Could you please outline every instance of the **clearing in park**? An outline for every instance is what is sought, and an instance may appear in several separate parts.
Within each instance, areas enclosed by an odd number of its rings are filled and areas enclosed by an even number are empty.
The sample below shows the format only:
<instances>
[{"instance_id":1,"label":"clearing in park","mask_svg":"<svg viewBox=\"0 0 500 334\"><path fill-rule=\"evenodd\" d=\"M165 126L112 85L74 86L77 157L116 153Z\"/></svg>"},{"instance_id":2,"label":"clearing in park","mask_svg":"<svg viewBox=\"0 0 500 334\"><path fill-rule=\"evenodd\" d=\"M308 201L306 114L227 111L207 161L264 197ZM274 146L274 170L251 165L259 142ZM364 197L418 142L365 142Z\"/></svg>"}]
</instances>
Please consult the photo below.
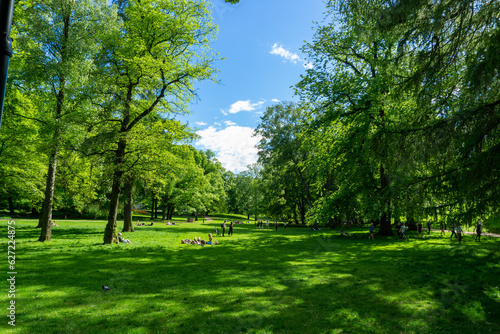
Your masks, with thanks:
<instances>
[{"instance_id":1,"label":"clearing in park","mask_svg":"<svg viewBox=\"0 0 500 334\"><path fill-rule=\"evenodd\" d=\"M213 236L221 244L201 246L181 243L181 239L200 237L205 240L223 220L215 218L211 222L169 225L157 222L152 226L137 226L134 233L123 233L132 244L102 245L103 221L58 221L59 226L53 229L53 241L45 243L36 242L39 233L34 220L16 220L16 327L10 325L6 316L1 326L3 332L17 333L160 333L494 333L500 328L500 243L498 238L484 236L479 244L472 235L466 235L461 245L435 231L421 239L416 239L416 232L409 232L409 242L401 242L389 237L376 237L369 241L367 228L353 228L346 237L333 230L293 227L257 230L255 224L235 225L233 237ZM5 311L10 300L5 292L0 298Z\"/></svg>"}]
</instances>

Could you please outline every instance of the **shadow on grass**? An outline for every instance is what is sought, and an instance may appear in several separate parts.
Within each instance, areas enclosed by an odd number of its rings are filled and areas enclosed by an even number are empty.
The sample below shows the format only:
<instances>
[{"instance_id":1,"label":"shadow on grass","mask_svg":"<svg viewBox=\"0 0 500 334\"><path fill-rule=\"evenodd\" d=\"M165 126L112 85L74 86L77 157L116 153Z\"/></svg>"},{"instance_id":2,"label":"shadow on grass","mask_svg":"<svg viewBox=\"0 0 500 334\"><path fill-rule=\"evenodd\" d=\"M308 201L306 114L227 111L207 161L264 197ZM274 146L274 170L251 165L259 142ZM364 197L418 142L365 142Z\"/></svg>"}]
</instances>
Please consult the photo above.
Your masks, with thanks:
<instances>
[{"instance_id":1,"label":"shadow on grass","mask_svg":"<svg viewBox=\"0 0 500 334\"><path fill-rule=\"evenodd\" d=\"M56 249L33 249L30 244L19 264L22 279L19 283L18 314L20 333L113 333L120 327L126 333L236 333L240 332L279 333L318 333L339 331L357 333L417 332L422 333L448 332L473 333L496 330L500 324L499 252L498 242L485 243L478 247L455 247L437 238L409 243L400 243L390 238L378 238L373 242L363 237L340 237L329 231L317 234L306 231L287 231L280 234L248 228L242 228L234 239L226 238L217 246L180 245L176 248L154 244L115 246L95 246L89 242ZM184 226L179 230L156 230L154 225L147 235L170 234L177 239L179 235L199 234L203 226ZM65 238L72 238L75 233L95 234L93 230L68 229ZM102 292L102 283L112 287L112 291Z\"/></svg>"}]
</instances>

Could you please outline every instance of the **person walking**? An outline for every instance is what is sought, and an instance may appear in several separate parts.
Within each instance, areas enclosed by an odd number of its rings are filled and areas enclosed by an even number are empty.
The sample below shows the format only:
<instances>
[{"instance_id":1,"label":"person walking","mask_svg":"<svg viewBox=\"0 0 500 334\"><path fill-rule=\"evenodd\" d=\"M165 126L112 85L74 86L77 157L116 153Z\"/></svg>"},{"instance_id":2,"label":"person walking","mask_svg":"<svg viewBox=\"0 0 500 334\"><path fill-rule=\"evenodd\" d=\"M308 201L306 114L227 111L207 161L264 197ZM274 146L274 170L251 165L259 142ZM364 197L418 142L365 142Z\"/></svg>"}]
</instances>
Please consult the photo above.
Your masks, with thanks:
<instances>
[{"instance_id":1,"label":"person walking","mask_svg":"<svg viewBox=\"0 0 500 334\"><path fill-rule=\"evenodd\" d=\"M446 236L445 234L446 224L443 222L441 222L440 225L441 232L441 236Z\"/></svg>"},{"instance_id":2,"label":"person walking","mask_svg":"<svg viewBox=\"0 0 500 334\"><path fill-rule=\"evenodd\" d=\"M233 234L233 221L231 221L230 224L229 229L228 236L232 236Z\"/></svg>"},{"instance_id":3,"label":"person walking","mask_svg":"<svg viewBox=\"0 0 500 334\"><path fill-rule=\"evenodd\" d=\"M407 242L408 240L406 234L405 235L406 227L404 223L401 226L401 234L400 238L402 239L400 239L402 242L403 236Z\"/></svg>"},{"instance_id":4,"label":"person walking","mask_svg":"<svg viewBox=\"0 0 500 334\"><path fill-rule=\"evenodd\" d=\"M222 234L223 238L225 236L226 222L225 220L221 225L222 230Z\"/></svg>"},{"instance_id":5,"label":"person walking","mask_svg":"<svg viewBox=\"0 0 500 334\"><path fill-rule=\"evenodd\" d=\"M455 224L453 223L451 223L450 228L451 233L450 240L451 242L453 235L457 236L456 232L455 231Z\"/></svg>"},{"instance_id":6,"label":"person walking","mask_svg":"<svg viewBox=\"0 0 500 334\"><path fill-rule=\"evenodd\" d=\"M269 220L266 220L266 225L268 231L269 229Z\"/></svg>"},{"instance_id":7,"label":"person walking","mask_svg":"<svg viewBox=\"0 0 500 334\"><path fill-rule=\"evenodd\" d=\"M456 232L458 236L458 243L461 244L462 236L462 234L463 232L461 227L460 224L457 224L456 228Z\"/></svg>"},{"instance_id":8,"label":"person walking","mask_svg":"<svg viewBox=\"0 0 500 334\"><path fill-rule=\"evenodd\" d=\"M422 238L422 230L423 226L421 221L419 221L418 225L417 223L417 227L418 237L421 238Z\"/></svg>"},{"instance_id":9,"label":"person walking","mask_svg":"<svg viewBox=\"0 0 500 334\"><path fill-rule=\"evenodd\" d=\"M475 238L475 241L480 241L481 236L483 227L483 222L479 219L476 224L476 232L477 234Z\"/></svg>"},{"instance_id":10,"label":"person walking","mask_svg":"<svg viewBox=\"0 0 500 334\"><path fill-rule=\"evenodd\" d=\"M429 236L431 232L431 224L430 219L427 223L428 233Z\"/></svg>"},{"instance_id":11,"label":"person walking","mask_svg":"<svg viewBox=\"0 0 500 334\"><path fill-rule=\"evenodd\" d=\"M374 222L372 222L369 229L370 233L369 239L372 238L370 239L374 240Z\"/></svg>"},{"instance_id":12,"label":"person walking","mask_svg":"<svg viewBox=\"0 0 500 334\"><path fill-rule=\"evenodd\" d=\"M395 238L396 240L400 238L401 230L401 226L402 226L401 222L397 222L399 223L396 223L396 236Z\"/></svg>"}]
</instances>

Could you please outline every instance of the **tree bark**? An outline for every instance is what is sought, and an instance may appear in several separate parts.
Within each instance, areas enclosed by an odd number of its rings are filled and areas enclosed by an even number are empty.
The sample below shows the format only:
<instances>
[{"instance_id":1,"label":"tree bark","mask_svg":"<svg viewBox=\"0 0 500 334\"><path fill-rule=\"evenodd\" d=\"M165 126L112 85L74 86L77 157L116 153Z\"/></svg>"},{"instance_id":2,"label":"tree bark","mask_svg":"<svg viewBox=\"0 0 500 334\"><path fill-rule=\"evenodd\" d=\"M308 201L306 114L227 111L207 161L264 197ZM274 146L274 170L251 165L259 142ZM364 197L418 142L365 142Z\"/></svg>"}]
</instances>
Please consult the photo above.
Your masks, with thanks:
<instances>
[{"instance_id":1,"label":"tree bark","mask_svg":"<svg viewBox=\"0 0 500 334\"><path fill-rule=\"evenodd\" d=\"M388 196L383 199L383 212L380 221L379 231L378 231L377 235L388 236L393 236L393 233L390 218L390 198L389 194L385 195L385 192L388 192L389 182L389 178L382 164L380 166L381 190L382 196Z\"/></svg>"},{"instance_id":2,"label":"tree bark","mask_svg":"<svg viewBox=\"0 0 500 334\"><path fill-rule=\"evenodd\" d=\"M124 173L123 168L124 157L126 145L126 138L119 139L118 146L116 152L114 165L115 169L113 175L113 180L109 213L108 216L108 222L105 229L104 240L104 244L108 244L117 243L117 233L116 231L117 223L116 223L118 211L119 197L121 189L121 181Z\"/></svg>"},{"instance_id":3,"label":"tree bark","mask_svg":"<svg viewBox=\"0 0 500 334\"><path fill-rule=\"evenodd\" d=\"M154 220L155 204L155 196L153 192L152 197L152 201L151 212L150 219L153 220Z\"/></svg>"},{"instance_id":4,"label":"tree bark","mask_svg":"<svg viewBox=\"0 0 500 334\"><path fill-rule=\"evenodd\" d=\"M8 196L8 203L10 215L13 216L14 214L14 207L13 200L12 196Z\"/></svg>"},{"instance_id":5,"label":"tree bark","mask_svg":"<svg viewBox=\"0 0 500 334\"><path fill-rule=\"evenodd\" d=\"M158 207L159 199L156 199L155 202L155 214L154 218L157 219L158 217Z\"/></svg>"},{"instance_id":6,"label":"tree bark","mask_svg":"<svg viewBox=\"0 0 500 334\"><path fill-rule=\"evenodd\" d=\"M55 182L56 174L58 151L58 146L56 146L50 157L50 160L46 182L45 193L44 201L42 207L42 211L37 228L41 228L41 233L38 241L51 241L51 230L52 218L53 202ZM55 137L58 139L58 131L56 131Z\"/></svg>"},{"instance_id":7,"label":"tree bark","mask_svg":"<svg viewBox=\"0 0 500 334\"><path fill-rule=\"evenodd\" d=\"M164 203L162 206L162 221L165 221L166 220L167 212L167 207Z\"/></svg>"},{"instance_id":8,"label":"tree bark","mask_svg":"<svg viewBox=\"0 0 500 334\"><path fill-rule=\"evenodd\" d=\"M127 177L123 188L124 194L124 224L122 232L134 232L133 220L132 215L132 192L133 180L129 177Z\"/></svg>"},{"instance_id":9,"label":"tree bark","mask_svg":"<svg viewBox=\"0 0 500 334\"><path fill-rule=\"evenodd\" d=\"M168 220L172 220L173 215L175 207L175 205L174 204L170 204L169 207L167 218Z\"/></svg>"}]
</instances>

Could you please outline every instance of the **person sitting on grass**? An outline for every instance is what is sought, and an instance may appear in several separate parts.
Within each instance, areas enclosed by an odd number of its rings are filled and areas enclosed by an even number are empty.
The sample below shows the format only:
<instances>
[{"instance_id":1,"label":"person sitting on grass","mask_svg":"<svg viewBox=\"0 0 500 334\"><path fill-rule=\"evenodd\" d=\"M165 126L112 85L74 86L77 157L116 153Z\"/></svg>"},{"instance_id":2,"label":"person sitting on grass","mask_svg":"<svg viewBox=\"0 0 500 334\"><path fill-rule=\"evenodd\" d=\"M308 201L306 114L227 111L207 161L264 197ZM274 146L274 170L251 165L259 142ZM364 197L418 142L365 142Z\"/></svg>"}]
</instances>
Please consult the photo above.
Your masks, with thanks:
<instances>
[{"instance_id":1,"label":"person sitting on grass","mask_svg":"<svg viewBox=\"0 0 500 334\"><path fill-rule=\"evenodd\" d=\"M117 237L120 244L121 243L129 243L129 244L131 243L129 239L126 239L122 238L122 234L120 233L119 232Z\"/></svg>"},{"instance_id":2,"label":"person sitting on grass","mask_svg":"<svg viewBox=\"0 0 500 334\"><path fill-rule=\"evenodd\" d=\"M190 244L191 242L192 241L188 238L184 239L185 240L181 239L181 244Z\"/></svg>"},{"instance_id":3,"label":"person sitting on grass","mask_svg":"<svg viewBox=\"0 0 500 334\"><path fill-rule=\"evenodd\" d=\"M208 245L217 245L218 243L218 241L213 241L213 238L211 233L209 233L208 236L209 239L208 242L205 243Z\"/></svg>"}]
</instances>

